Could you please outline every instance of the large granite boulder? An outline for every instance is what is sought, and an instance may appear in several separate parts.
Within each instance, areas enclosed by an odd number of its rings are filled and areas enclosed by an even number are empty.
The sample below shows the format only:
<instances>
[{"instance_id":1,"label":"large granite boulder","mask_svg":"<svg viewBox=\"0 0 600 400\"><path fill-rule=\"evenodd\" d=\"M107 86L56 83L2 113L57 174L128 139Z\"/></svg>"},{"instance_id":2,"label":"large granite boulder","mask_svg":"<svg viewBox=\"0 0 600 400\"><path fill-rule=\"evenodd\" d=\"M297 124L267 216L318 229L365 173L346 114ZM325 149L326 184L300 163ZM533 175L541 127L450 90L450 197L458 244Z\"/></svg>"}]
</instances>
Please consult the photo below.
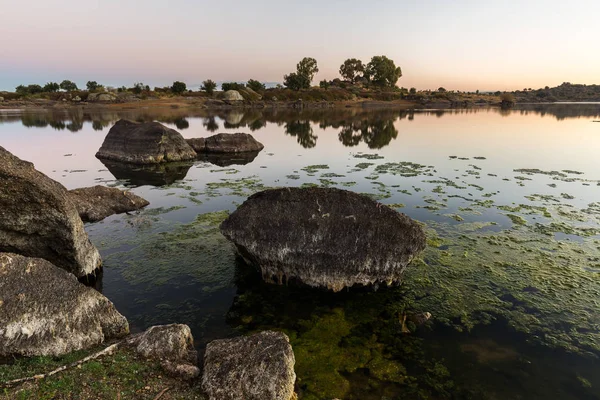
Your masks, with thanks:
<instances>
[{"instance_id":1,"label":"large granite boulder","mask_svg":"<svg viewBox=\"0 0 600 400\"><path fill-rule=\"evenodd\" d=\"M40 258L30 258L10 253L0 253L0 356L56 356L98 345L108 339L124 337L130 332L126 318L120 314L109 300L97 291L80 283L75 276Z\"/></svg>"},{"instance_id":2,"label":"large granite boulder","mask_svg":"<svg viewBox=\"0 0 600 400\"><path fill-rule=\"evenodd\" d=\"M137 210L149 205L148 201L128 191L123 191L117 188L111 188L98 185L93 187L81 188L69 191L70 198L77 209L81 219L85 222L96 222L104 219L114 214L118 214Z\"/></svg>"},{"instance_id":3,"label":"large granite boulder","mask_svg":"<svg viewBox=\"0 0 600 400\"><path fill-rule=\"evenodd\" d=\"M190 329L187 325L181 324L173 324L169 325L155 326L149 328L141 334L135 335L128 339L128 344L134 348L136 352L144 357L160 361L162 366L168 374L187 379L192 379L198 376L200 372L197 366L197 353L194 347L194 340Z\"/></svg>"},{"instance_id":4,"label":"large granite boulder","mask_svg":"<svg viewBox=\"0 0 600 400\"><path fill-rule=\"evenodd\" d=\"M225 91L222 95L222 99L226 102L239 102L244 101L243 97L238 91L234 90L227 90L229 91Z\"/></svg>"},{"instance_id":5,"label":"large granite boulder","mask_svg":"<svg viewBox=\"0 0 600 400\"><path fill-rule=\"evenodd\" d=\"M231 134L227 133L221 133L205 138L198 138L186 139L187 143L198 153L231 153L260 152L264 147L264 145L256 140L252 135L244 133L235 133Z\"/></svg>"},{"instance_id":6,"label":"large granite boulder","mask_svg":"<svg viewBox=\"0 0 600 400\"><path fill-rule=\"evenodd\" d=\"M241 256L249 263L258 267L266 281L282 283L288 280L297 280L309 286L326 288L336 291L355 285L388 284L400 282L405 269L415 255L425 248L425 235L421 226L410 218L366 196L343 190L328 188L282 188L263 191L251 196L221 224L221 232L235 244Z\"/></svg>"},{"instance_id":7,"label":"large granite boulder","mask_svg":"<svg viewBox=\"0 0 600 400\"><path fill-rule=\"evenodd\" d=\"M204 368L202 380L202 387L208 396L209 400L288 400L295 398L294 387L296 376L294 370L295 358L288 338L284 333L270 331L266 331L253 335L212 341L207 346L204 358Z\"/></svg>"},{"instance_id":8,"label":"large granite boulder","mask_svg":"<svg viewBox=\"0 0 600 400\"><path fill-rule=\"evenodd\" d=\"M96 158L118 161L135 164L152 164L165 162L182 161L195 159L196 153L186 142L180 133L157 122L139 123L123 119L116 122L114 126L110 129L100 149L96 154Z\"/></svg>"},{"instance_id":9,"label":"large granite boulder","mask_svg":"<svg viewBox=\"0 0 600 400\"><path fill-rule=\"evenodd\" d=\"M100 266L101 262L99 253L89 240L82 221L65 187L35 169L33 164L22 160L0 146L0 252L12 252L31 257L43 258L79 277L92 273Z\"/></svg>"},{"instance_id":10,"label":"large granite boulder","mask_svg":"<svg viewBox=\"0 0 600 400\"><path fill-rule=\"evenodd\" d=\"M117 96L115 94L111 93L89 93L87 99L88 102L112 102L116 100L117 100Z\"/></svg>"}]
</instances>

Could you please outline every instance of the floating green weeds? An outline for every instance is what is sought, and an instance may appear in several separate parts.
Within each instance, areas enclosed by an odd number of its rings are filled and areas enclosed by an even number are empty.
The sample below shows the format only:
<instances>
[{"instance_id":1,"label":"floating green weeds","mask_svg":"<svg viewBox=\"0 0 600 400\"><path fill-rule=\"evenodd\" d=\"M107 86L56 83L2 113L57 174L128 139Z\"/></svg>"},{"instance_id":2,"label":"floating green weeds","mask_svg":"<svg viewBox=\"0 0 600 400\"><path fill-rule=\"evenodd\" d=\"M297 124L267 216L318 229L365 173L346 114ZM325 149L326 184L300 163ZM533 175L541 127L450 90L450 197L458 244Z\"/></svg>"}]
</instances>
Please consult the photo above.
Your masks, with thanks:
<instances>
[{"instance_id":1,"label":"floating green weeds","mask_svg":"<svg viewBox=\"0 0 600 400\"><path fill-rule=\"evenodd\" d=\"M310 165L301 169L301 170L306 172L309 174L313 174L320 171L320 170L329 169L329 165L319 164L317 165Z\"/></svg>"},{"instance_id":2,"label":"floating green weeds","mask_svg":"<svg viewBox=\"0 0 600 400\"><path fill-rule=\"evenodd\" d=\"M353 154L354 159L355 158L359 158L371 160L379 159L383 159L384 157L377 154L362 153Z\"/></svg>"},{"instance_id":3,"label":"floating green weeds","mask_svg":"<svg viewBox=\"0 0 600 400\"><path fill-rule=\"evenodd\" d=\"M433 167L411 162L402 161L404 162L391 162L378 165L374 168L376 172L382 174L388 174L397 175L405 177L416 177L422 175L433 176Z\"/></svg>"}]
</instances>

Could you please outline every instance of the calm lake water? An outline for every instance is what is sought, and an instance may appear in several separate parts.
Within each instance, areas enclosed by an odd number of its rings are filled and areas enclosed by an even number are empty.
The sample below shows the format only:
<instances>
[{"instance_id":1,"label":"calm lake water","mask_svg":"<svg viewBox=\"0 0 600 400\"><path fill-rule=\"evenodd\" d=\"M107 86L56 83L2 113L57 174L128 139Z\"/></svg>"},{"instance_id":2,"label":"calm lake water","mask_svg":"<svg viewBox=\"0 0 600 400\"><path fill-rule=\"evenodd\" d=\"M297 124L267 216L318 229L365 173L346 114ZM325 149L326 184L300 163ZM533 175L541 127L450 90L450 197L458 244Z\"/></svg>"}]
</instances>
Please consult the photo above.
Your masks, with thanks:
<instances>
[{"instance_id":1,"label":"calm lake water","mask_svg":"<svg viewBox=\"0 0 600 400\"><path fill-rule=\"evenodd\" d=\"M210 340L266 329L283 330L289 335L296 354L299 395L308 399L600 399L600 148L599 104L546 106L530 105L524 110L501 111L497 109L408 111L350 109L303 111L273 111L190 112L177 109L90 113L75 110L38 113L0 110L0 145L70 189L98 184L127 188L150 201L148 209L85 226L104 259L104 270L95 284L129 320L134 332L152 325L176 322L189 324L201 351ZM352 290L337 294L303 288L263 284L255 271L236 258L233 247L219 233L218 224L250 194L268 187L306 185L332 186L367 194L425 224L428 235L428 249L409 269L400 288L380 288L377 292ZM266 146L256 157L225 159L221 158L142 169L113 163L105 164L94 157L111 125L122 117L142 121L157 120L178 130L185 138L209 136L218 132L249 132ZM417 328L411 321L412 314L427 311L434 315L426 325Z\"/></svg>"}]
</instances>

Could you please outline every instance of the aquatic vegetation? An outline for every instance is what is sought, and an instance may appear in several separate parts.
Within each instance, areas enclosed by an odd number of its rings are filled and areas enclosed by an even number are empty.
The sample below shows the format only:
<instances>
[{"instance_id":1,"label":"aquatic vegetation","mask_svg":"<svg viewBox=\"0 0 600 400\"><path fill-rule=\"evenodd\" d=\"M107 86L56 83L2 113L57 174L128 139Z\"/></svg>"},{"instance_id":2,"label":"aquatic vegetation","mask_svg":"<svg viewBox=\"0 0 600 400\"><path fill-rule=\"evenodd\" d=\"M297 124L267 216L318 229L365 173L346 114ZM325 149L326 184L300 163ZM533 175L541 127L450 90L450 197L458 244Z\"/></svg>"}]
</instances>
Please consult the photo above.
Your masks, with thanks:
<instances>
[{"instance_id":1,"label":"aquatic vegetation","mask_svg":"<svg viewBox=\"0 0 600 400\"><path fill-rule=\"evenodd\" d=\"M229 214L226 210L198 215L195 221L188 224L177 224L167 231L162 226L153 233L142 238L133 236L126 241L119 240L115 243L101 245L100 249L107 267L118 270L126 281L133 285L144 285L148 286L163 285L176 278L180 280L183 276L191 283L195 281L202 282L204 291L215 291L231 285L235 255L233 247L222 235L219 230L219 225Z\"/></svg>"},{"instance_id":2,"label":"aquatic vegetation","mask_svg":"<svg viewBox=\"0 0 600 400\"><path fill-rule=\"evenodd\" d=\"M384 157L377 154L361 153L352 154L354 158L359 158L371 160L379 159L383 159Z\"/></svg>"},{"instance_id":3,"label":"aquatic vegetation","mask_svg":"<svg viewBox=\"0 0 600 400\"><path fill-rule=\"evenodd\" d=\"M527 220L523 218L520 216L513 214L506 214L507 217L511 220L514 225L527 225Z\"/></svg>"},{"instance_id":4,"label":"aquatic vegetation","mask_svg":"<svg viewBox=\"0 0 600 400\"><path fill-rule=\"evenodd\" d=\"M356 164L355 168L359 170L363 170L373 165L375 165L374 163L370 163L364 162L365 163L360 163Z\"/></svg>"},{"instance_id":5,"label":"aquatic vegetation","mask_svg":"<svg viewBox=\"0 0 600 400\"><path fill-rule=\"evenodd\" d=\"M376 173L385 174L399 175L405 177L414 177L424 175L432 176L433 167L411 162L404 161L402 162L391 162L378 165L375 168Z\"/></svg>"},{"instance_id":6,"label":"aquatic vegetation","mask_svg":"<svg viewBox=\"0 0 600 400\"><path fill-rule=\"evenodd\" d=\"M309 174L313 174L320 171L321 170L325 169L329 169L329 167L328 165L320 164L318 165L310 165L303 168L301 170L306 172Z\"/></svg>"}]
</instances>

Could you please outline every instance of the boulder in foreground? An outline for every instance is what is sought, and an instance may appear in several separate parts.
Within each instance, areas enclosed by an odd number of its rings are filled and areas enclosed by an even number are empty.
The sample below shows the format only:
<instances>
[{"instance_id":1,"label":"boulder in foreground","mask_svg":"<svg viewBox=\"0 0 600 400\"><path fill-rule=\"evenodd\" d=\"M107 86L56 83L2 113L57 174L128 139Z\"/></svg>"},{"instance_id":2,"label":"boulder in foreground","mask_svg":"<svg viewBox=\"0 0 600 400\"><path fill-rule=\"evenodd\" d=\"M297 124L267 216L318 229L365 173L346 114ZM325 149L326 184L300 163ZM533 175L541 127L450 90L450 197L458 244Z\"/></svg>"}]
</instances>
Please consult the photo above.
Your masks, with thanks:
<instances>
[{"instance_id":1,"label":"boulder in foreground","mask_svg":"<svg viewBox=\"0 0 600 400\"><path fill-rule=\"evenodd\" d=\"M157 122L139 123L123 119L116 122L114 126L110 129L100 149L96 154L96 158L118 161L135 164L153 164L167 162L191 160L196 159L196 153L187 143L180 133Z\"/></svg>"},{"instance_id":2,"label":"boulder in foreground","mask_svg":"<svg viewBox=\"0 0 600 400\"><path fill-rule=\"evenodd\" d=\"M135 335L128 339L128 344L134 347L137 353L147 358L154 359L161 362L161 366L171 375L186 379L192 379L197 377L200 372L197 366L197 353L194 347L194 343L190 328L186 325L182 324L170 324L172 325L153 326L149 328L141 334Z\"/></svg>"},{"instance_id":3,"label":"boulder in foreground","mask_svg":"<svg viewBox=\"0 0 600 400\"><path fill-rule=\"evenodd\" d=\"M221 133L205 138L200 138L186 139L187 143L198 153L235 153L260 152L264 147L264 145L256 140L252 135L244 133L235 133L231 134L225 133Z\"/></svg>"},{"instance_id":4,"label":"boulder in foreground","mask_svg":"<svg viewBox=\"0 0 600 400\"><path fill-rule=\"evenodd\" d=\"M35 169L33 164L22 160L0 147L0 251L18 253L26 256L42 258L80 277L94 272L101 264L100 255L89 239L81 219L65 187Z\"/></svg>"},{"instance_id":5,"label":"boulder in foreground","mask_svg":"<svg viewBox=\"0 0 600 400\"><path fill-rule=\"evenodd\" d=\"M129 332L128 322L107 298L97 291L80 283L73 275L40 258L30 258L10 253L0 253L0 356L59 356L70 352L95 346L108 339L126 336Z\"/></svg>"},{"instance_id":6,"label":"boulder in foreground","mask_svg":"<svg viewBox=\"0 0 600 400\"><path fill-rule=\"evenodd\" d=\"M404 271L413 258L425 248L425 234L421 226L410 218L366 196L348 191L330 188L282 188L263 191L251 196L221 224L221 232L235 244L241 256L249 263L258 267L265 281L283 283L291 278L310 286L327 288L336 291L356 285L389 284L400 282Z\"/></svg>"},{"instance_id":7,"label":"boulder in foreground","mask_svg":"<svg viewBox=\"0 0 600 400\"><path fill-rule=\"evenodd\" d=\"M212 341L207 346L204 358L204 370L202 380L202 387L208 396L209 400L288 400L295 398L294 387L296 376L294 370L295 358L288 338L284 333L270 331L266 331L252 335Z\"/></svg>"},{"instance_id":8,"label":"boulder in foreground","mask_svg":"<svg viewBox=\"0 0 600 400\"><path fill-rule=\"evenodd\" d=\"M123 191L119 189L106 187L98 185L93 187L75 189L68 192L70 197L76 208L82 220L86 222L96 222L104 219L112 215L137 210L149 205L148 201L128 191Z\"/></svg>"}]
</instances>

